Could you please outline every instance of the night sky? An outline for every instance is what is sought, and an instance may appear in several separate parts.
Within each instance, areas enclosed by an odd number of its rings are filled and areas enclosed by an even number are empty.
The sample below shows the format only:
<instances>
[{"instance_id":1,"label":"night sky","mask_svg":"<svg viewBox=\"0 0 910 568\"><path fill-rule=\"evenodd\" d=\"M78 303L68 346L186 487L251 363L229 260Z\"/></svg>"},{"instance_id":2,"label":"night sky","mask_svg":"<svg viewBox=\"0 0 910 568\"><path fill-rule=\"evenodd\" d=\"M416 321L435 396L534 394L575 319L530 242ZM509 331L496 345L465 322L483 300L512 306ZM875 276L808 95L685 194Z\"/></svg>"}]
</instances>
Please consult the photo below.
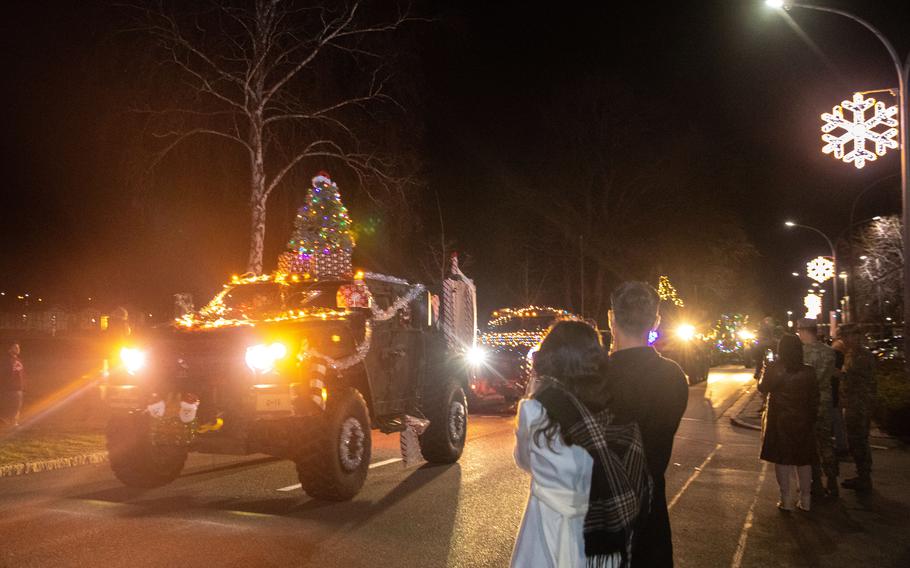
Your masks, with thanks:
<instances>
[{"instance_id":1,"label":"night sky","mask_svg":"<svg viewBox=\"0 0 910 568\"><path fill-rule=\"evenodd\" d=\"M641 169L660 168L670 140L696 140L689 158L701 186L742 226L757 254L741 268L754 289L724 307L777 315L799 306L806 284L789 275L811 256L827 253L824 241L810 233L784 230L785 218L816 226L834 237L847 227L854 199L864 188L880 183L857 200L856 220L900 211L897 151L859 170L820 153L819 115L855 91L896 86L896 76L884 50L870 33L840 17L796 10L790 14L805 37L758 1L703 1L648 4L491 2L470 0L419 6L433 20L403 34L401 48L411 71L395 76L413 95L405 123L418 125L413 136L428 189L416 198L425 232L438 232L437 195L448 240L468 258L484 307L517 303L502 274L516 270L520 261L493 251L488 228L517 213L515 194L558 200L574 190L552 182L561 169L580 167L553 132L574 92L622 93L619 127L609 137L621 156ZM111 3L28 2L9 8L2 25L3 104L2 156L5 181L0 202L0 287L8 293L29 290L53 301L77 304L91 295L103 301L166 306L171 293L190 289L204 298L230 274L244 271L248 229L242 162L223 145L204 144L178 156L146 185L134 184L142 155L132 151L138 134L127 111L141 94L134 79L146 68L140 40L123 31L123 17ZM901 55L909 50L910 5L899 0L874 2L824 2L866 17L892 39ZM300 191L288 189L270 202L267 261L280 251ZM302 184L320 167L314 163L298 174ZM636 130L639 109L649 128ZM347 202L357 219L357 195Z\"/></svg>"}]
</instances>

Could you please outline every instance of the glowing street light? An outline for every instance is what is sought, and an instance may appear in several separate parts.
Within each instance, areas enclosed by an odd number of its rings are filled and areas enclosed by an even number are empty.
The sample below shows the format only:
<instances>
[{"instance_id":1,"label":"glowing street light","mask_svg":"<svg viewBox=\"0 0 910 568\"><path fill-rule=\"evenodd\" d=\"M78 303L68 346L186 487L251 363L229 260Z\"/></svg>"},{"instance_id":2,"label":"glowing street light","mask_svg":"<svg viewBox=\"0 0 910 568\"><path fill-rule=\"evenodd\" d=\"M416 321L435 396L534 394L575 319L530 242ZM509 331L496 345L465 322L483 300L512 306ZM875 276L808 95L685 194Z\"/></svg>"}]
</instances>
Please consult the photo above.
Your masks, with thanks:
<instances>
[{"instance_id":1,"label":"glowing street light","mask_svg":"<svg viewBox=\"0 0 910 568\"><path fill-rule=\"evenodd\" d=\"M882 32L866 20L847 11L831 7L790 2L783 0L766 0L766 5L779 10L797 8L832 14L847 18L858 24L876 36L888 53L897 75L898 120L896 125L899 134L897 144L900 154L901 193L902 197L902 246L905 251L910 250L910 157L907 152L910 145L910 130L907 123L910 110L910 101L908 95L908 83L910 83L910 58L905 62L899 55L894 46ZM910 324L910 263L906 262L903 265L904 324ZM904 350L910 353L910 334L904 333ZM837 304L837 294L835 289L835 308ZM910 358L906 361L910 365Z\"/></svg>"},{"instance_id":2,"label":"glowing street light","mask_svg":"<svg viewBox=\"0 0 910 568\"><path fill-rule=\"evenodd\" d=\"M829 278L833 277L833 273L837 273L837 265L836 250L830 238L822 231L814 227L797 223L791 220L788 220L783 223L788 228L792 228L796 227L805 229L814 232L822 237L828 245L831 252L832 274ZM834 298L834 305L837 306L838 302L838 280L834 279L832 283ZM832 322L832 333L836 332L836 320ZM813 277L807 273L807 276Z\"/></svg>"}]
</instances>

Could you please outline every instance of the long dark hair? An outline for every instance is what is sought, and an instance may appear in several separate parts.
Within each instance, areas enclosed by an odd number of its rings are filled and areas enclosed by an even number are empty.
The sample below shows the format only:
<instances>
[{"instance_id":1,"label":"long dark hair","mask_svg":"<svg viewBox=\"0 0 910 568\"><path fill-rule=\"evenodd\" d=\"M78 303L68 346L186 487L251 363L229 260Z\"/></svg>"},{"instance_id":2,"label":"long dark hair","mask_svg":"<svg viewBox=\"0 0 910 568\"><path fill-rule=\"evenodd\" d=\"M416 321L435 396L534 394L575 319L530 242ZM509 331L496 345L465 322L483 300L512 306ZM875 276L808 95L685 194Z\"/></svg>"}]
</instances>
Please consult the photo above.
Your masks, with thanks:
<instances>
[{"instance_id":1,"label":"long dark hair","mask_svg":"<svg viewBox=\"0 0 910 568\"><path fill-rule=\"evenodd\" d=\"M549 381L554 382L575 396L592 411L598 411L605 407L607 400L604 376L606 358L599 333L585 322L571 320L562 320L553 324L548 331L539 349L534 355L533 370L539 380L545 383ZM535 442L540 446L540 437L544 436L550 448L559 429L557 423L547 417L546 424L534 433ZM573 442L562 432L563 441L569 446Z\"/></svg>"},{"instance_id":2,"label":"long dark hair","mask_svg":"<svg viewBox=\"0 0 910 568\"><path fill-rule=\"evenodd\" d=\"M785 334L780 339L778 345L778 352L780 360L788 372L795 372L799 370L804 363L802 342L796 335L790 334Z\"/></svg>"}]
</instances>

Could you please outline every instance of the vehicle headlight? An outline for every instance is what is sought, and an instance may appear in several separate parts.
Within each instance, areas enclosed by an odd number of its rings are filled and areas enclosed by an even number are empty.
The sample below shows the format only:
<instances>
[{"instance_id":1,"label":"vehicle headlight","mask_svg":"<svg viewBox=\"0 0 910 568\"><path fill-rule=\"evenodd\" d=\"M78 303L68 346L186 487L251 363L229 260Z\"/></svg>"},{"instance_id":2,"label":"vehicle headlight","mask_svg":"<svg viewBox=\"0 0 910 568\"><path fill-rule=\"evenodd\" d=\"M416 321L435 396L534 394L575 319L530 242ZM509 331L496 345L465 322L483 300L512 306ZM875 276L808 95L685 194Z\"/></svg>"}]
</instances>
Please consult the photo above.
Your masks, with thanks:
<instances>
[{"instance_id":1,"label":"vehicle headlight","mask_svg":"<svg viewBox=\"0 0 910 568\"><path fill-rule=\"evenodd\" d=\"M262 373L267 373L273 370L277 361L284 358L287 354L287 349L285 345L279 342L275 342L269 345L263 344L258 344L247 348L245 356L246 363L252 371Z\"/></svg>"},{"instance_id":2,"label":"vehicle headlight","mask_svg":"<svg viewBox=\"0 0 910 568\"><path fill-rule=\"evenodd\" d=\"M750 341L754 340L756 336L755 333L747 329L741 329L738 334L741 340L746 341Z\"/></svg>"},{"instance_id":3,"label":"vehicle headlight","mask_svg":"<svg viewBox=\"0 0 910 568\"><path fill-rule=\"evenodd\" d=\"M144 367L146 363L146 354L143 350L125 347L120 350L120 358L128 374L134 375Z\"/></svg>"},{"instance_id":4,"label":"vehicle headlight","mask_svg":"<svg viewBox=\"0 0 910 568\"><path fill-rule=\"evenodd\" d=\"M485 363L487 356L487 352L482 347L474 346L467 350L466 357L467 361L473 366L479 366Z\"/></svg>"},{"instance_id":5,"label":"vehicle headlight","mask_svg":"<svg viewBox=\"0 0 910 568\"><path fill-rule=\"evenodd\" d=\"M689 341L695 338L695 329L693 325L687 324L680 324L676 329L676 334L678 338L684 341Z\"/></svg>"}]
</instances>

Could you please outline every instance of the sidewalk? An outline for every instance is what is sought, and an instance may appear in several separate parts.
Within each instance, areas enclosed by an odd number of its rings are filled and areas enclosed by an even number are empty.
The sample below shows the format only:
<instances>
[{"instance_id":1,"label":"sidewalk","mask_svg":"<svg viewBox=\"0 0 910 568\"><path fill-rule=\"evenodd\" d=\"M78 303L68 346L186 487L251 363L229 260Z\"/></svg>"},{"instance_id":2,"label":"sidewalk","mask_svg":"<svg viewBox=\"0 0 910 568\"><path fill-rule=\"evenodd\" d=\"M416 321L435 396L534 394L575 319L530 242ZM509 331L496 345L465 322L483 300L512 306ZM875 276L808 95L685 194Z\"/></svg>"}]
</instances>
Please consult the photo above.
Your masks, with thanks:
<instances>
[{"instance_id":1,"label":"sidewalk","mask_svg":"<svg viewBox=\"0 0 910 568\"><path fill-rule=\"evenodd\" d=\"M763 400L760 392L756 390L744 396L749 397L748 401L741 407L740 411L730 418L732 424L739 427L760 431L762 422ZM870 438L872 441L873 448L881 449L892 448L900 446L901 442L880 429L873 424L870 434Z\"/></svg>"}]
</instances>

